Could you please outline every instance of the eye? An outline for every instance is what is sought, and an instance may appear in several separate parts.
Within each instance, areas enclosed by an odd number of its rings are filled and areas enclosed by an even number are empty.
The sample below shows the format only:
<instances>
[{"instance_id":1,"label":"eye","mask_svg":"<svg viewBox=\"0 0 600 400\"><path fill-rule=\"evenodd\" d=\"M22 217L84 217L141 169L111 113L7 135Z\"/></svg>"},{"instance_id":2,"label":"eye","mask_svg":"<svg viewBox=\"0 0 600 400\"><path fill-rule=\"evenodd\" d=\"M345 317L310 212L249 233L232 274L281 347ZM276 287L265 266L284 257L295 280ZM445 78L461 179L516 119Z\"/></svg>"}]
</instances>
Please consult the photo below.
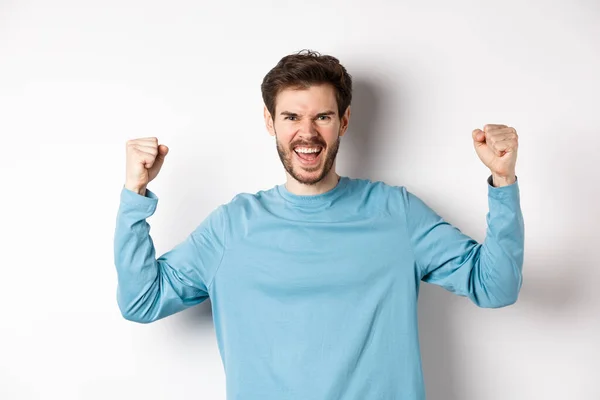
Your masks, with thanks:
<instances>
[{"instance_id":1,"label":"eye","mask_svg":"<svg viewBox=\"0 0 600 400\"><path fill-rule=\"evenodd\" d=\"M321 118L330 119L330 116L324 115L322 115L317 118Z\"/></svg>"},{"instance_id":2,"label":"eye","mask_svg":"<svg viewBox=\"0 0 600 400\"><path fill-rule=\"evenodd\" d=\"M292 120L292 118L297 118L294 116L287 116L283 119L285 120L289 119Z\"/></svg>"}]
</instances>

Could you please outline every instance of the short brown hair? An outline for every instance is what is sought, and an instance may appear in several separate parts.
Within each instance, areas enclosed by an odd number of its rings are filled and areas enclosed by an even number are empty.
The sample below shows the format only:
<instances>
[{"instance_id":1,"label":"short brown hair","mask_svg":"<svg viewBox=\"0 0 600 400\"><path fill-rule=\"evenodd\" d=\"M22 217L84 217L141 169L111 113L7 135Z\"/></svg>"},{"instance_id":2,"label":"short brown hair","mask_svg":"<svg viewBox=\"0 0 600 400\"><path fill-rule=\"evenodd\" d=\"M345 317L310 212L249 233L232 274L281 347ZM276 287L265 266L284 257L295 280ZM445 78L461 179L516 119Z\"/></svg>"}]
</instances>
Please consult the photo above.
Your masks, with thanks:
<instances>
[{"instance_id":1,"label":"short brown hair","mask_svg":"<svg viewBox=\"0 0 600 400\"><path fill-rule=\"evenodd\" d=\"M338 59L329 55L322 55L315 51L304 49L296 53L283 57L274 68L270 70L264 78L261 87L263 100L272 117L275 118L275 105L277 95L283 90L289 88L307 89L313 85L328 83L335 88L339 119L350 105L352 97L352 77L340 63Z\"/></svg>"}]
</instances>

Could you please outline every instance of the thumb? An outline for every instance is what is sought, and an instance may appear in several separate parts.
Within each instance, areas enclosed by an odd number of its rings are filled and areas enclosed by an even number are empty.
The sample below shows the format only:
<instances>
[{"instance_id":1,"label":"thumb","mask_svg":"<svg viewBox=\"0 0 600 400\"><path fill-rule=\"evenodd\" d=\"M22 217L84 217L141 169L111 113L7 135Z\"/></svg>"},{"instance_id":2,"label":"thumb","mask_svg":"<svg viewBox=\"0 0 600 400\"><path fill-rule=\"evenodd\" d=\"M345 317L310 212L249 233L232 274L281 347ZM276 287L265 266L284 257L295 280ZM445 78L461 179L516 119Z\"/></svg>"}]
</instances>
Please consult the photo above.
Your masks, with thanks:
<instances>
[{"instance_id":1,"label":"thumb","mask_svg":"<svg viewBox=\"0 0 600 400\"><path fill-rule=\"evenodd\" d=\"M168 147L162 144L158 146L158 153L152 165L149 170L150 174L154 176L160 171L164 162L166 154L168 153Z\"/></svg>"},{"instance_id":2,"label":"thumb","mask_svg":"<svg viewBox=\"0 0 600 400\"><path fill-rule=\"evenodd\" d=\"M158 157L164 158L167 154L169 150L169 148L165 145L162 144L158 146Z\"/></svg>"},{"instance_id":3,"label":"thumb","mask_svg":"<svg viewBox=\"0 0 600 400\"><path fill-rule=\"evenodd\" d=\"M478 129L474 129L472 133L473 140L478 144L480 142L484 142L485 140L485 134L482 130Z\"/></svg>"}]
</instances>

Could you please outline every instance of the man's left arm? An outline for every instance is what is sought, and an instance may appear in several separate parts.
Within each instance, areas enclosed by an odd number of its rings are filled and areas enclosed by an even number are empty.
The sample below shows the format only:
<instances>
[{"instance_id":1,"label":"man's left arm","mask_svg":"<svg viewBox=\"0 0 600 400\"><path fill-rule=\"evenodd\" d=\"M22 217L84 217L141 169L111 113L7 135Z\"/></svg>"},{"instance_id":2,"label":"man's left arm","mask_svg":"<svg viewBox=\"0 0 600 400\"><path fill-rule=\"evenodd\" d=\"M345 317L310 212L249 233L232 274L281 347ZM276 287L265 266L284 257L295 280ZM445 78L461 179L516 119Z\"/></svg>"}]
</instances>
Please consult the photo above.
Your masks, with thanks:
<instances>
[{"instance_id":1,"label":"man's left arm","mask_svg":"<svg viewBox=\"0 0 600 400\"><path fill-rule=\"evenodd\" d=\"M483 131L478 129L473 131L473 138L476 151L481 160L490 168L491 174L488 178L488 197L489 211L486 217L487 225L486 237L482 245L447 222L416 196L404 189L403 200L406 213L406 224L420 277L423 281L439 285L459 295L468 296L477 306L492 308L507 306L516 302L522 283L522 272L524 249L524 224L520 204L518 181L515 173L516 155L518 145L516 131L504 125L486 125Z\"/></svg>"}]
</instances>

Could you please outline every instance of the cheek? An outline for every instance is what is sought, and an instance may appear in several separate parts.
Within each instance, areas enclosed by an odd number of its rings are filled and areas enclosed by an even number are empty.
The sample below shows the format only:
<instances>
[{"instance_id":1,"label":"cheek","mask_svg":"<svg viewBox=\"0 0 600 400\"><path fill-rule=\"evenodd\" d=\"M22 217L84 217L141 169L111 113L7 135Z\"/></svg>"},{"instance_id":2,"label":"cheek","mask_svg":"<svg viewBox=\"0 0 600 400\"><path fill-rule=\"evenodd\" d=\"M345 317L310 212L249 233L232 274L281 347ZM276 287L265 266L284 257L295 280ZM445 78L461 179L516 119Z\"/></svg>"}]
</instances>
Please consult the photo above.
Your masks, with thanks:
<instances>
[{"instance_id":1,"label":"cheek","mask_svg":"<svg viewBox=\"0 0 600 400\"><path fill-rule=\"evenodd\" d=\"M330 145L338 140L338 138L340 131L339 126L331 126L333 127L328 127L322 130L321 131L322 135L326 142Z\"/></svg>"},{"instance_id":2,"label":"cheek","mask_svg":"<svg viewBox=\"0 0 600 400\"><path fill-rule=\"evenodd\" d=\"M276 139L279 146L285 151L289 151L290 145L294 137L294 136L290 134L283 129L277 129L276 132Z\"/></svg>"},{"instance_id":3,"label":"cheek","mask_svg":"<svg viewBox=\"0 0 600 400\"><path fill-rule=\"evenodd\" d=\"M294 136L284 133L282 133L278 131L277 134L278 140L281 145L287 150L289 150L290 145L293 140L294 140Z\"/></svg>"},{"instance_id":4,"label":"cheek","mask_svg":"<svg viewBox=\"0 0 600 400\"><path fill-rule=\"evenodd\" d=\"M289 141L295 131L291 125L287 124L276 123L274 126L274 131L279 139L283 142L284 141Z\"/></svg>"}]
</instances>

